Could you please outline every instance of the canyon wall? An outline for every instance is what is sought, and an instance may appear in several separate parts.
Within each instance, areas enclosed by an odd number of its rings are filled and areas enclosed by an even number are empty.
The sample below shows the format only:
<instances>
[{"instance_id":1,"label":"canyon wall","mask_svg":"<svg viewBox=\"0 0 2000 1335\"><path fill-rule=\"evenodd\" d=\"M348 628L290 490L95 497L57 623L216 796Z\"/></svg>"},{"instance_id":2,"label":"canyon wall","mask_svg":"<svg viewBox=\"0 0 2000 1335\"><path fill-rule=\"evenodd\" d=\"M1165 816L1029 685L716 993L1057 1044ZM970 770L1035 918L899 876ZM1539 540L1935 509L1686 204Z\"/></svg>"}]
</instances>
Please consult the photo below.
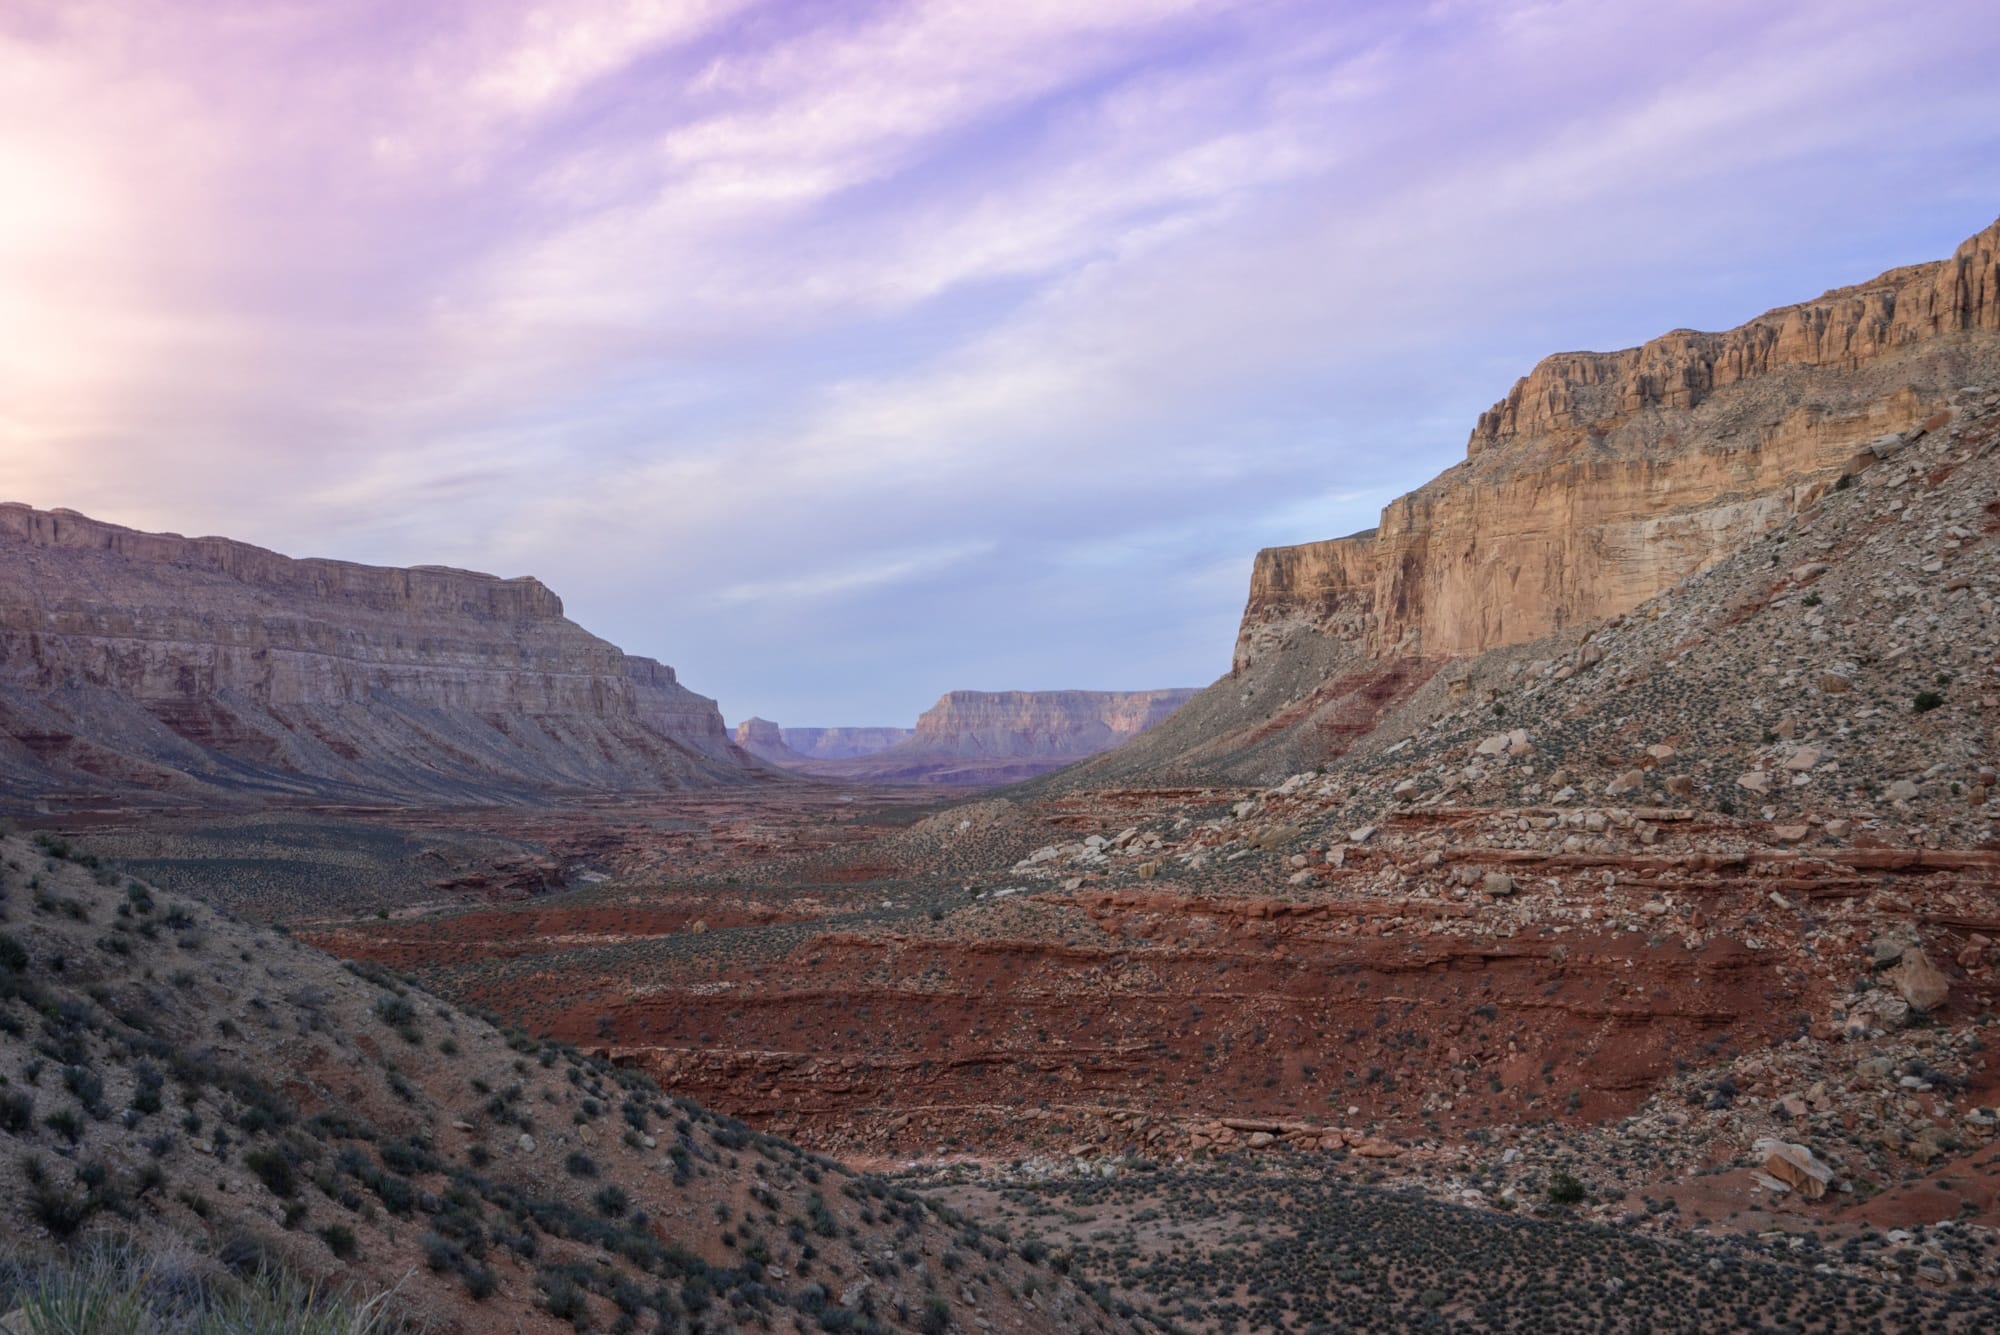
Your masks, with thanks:
<instances>
[{"instance_id":1,"label":"canyon wall","mask_svg":"<svg viewBox=\"0 0 2000 1335\"><path fill-rule=\"evenodd\" d=\"M1237 675L1301 627L1358 644L1371 654L1430 658L1464 655L1531 640L1620 613L1784 522L1806 498L1833 480L1865 443L1889 433L1910 433L1940 413L1953 390L2000 375L2000 222L1966 241L1950 259L1894 269L1869 282L1772 311L1723 334L1679 330L1624 352L1551 355L1477 420L1463 462L1386 507L1377 530L1343 539L1259 553L1234 661Z\"/></svg>"},{"instance_id":2,"label":"canyon wall","mask_svg":"<svg viewBox=\"0 0 2000 1335\"><path fill-rule=\"evenodd\" d=\"M565 619L560 598L538 581L428 566L397 570L329 560L297 560L231 540L136 532L66 511L0 503L0 792L14 799L109 791L203 798L271 792L344 799L480 799L558 790L658 790L748 781L755 764L733 746L714 702L682 687L670 666L624 653Z\"/></svg>"}]
</instances>

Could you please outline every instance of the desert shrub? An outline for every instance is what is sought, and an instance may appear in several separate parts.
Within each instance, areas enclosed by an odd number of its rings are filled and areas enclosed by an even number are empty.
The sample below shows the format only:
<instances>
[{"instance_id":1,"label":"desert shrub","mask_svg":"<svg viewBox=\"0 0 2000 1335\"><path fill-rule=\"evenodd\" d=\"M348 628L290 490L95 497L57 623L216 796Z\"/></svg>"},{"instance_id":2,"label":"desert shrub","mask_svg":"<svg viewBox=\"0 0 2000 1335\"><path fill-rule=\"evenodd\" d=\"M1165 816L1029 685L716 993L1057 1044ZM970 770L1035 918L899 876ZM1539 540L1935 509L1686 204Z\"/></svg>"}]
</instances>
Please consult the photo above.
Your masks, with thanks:
<instances>
[{"instance_id":1,"label":"desert shrub","mask_svg":"<svg viewBox=\"0 0 2000 1335\"><path fill-rule=\"evenodd\" d=\"M1567 1172L1557 1171L1551 1175L1547 1190L1547 1195L1551 1202L1565 1205L1581 1203L1586 1197L1587 1191L1583 1182Z\"/></svg>"},{"instance_id":2,"label":"desert shrub","mask_svg":"<svg viewBox=\"0 0 2000 1335\"><path fill-rule=\"evenodd\" d=\"M135 1087L130 1104L132 1110L143 1115L160 1112L162 1105L161 1091L164 1082L159 1072L148 1064L141 1063L135 1071Z\"/></svg>"},{"instance_id":3,"label":"desert shrub","mask_svg":"<svg viewBox=\"0 0 2000 1335\"><path fill-rule=\"evenodd\" d=\"M25 1090L0 1091L0 1130L19 1136L32 1131L35 1106L33 1096Z\"/></svg>"},{"instance_id":4,"label":"desert shrub","mask_svg":"<svg viewBox=\"0 0 2000 1335\"><path fill-rule=\"evenodd\" d=\"M47 1115L43 1124L73 1145L81 1140L83 1129L82 1120L74 1108L66 1108Z\"/></svg>"},{"instance_id":5,"label":"desert shrub","mask_svg":"<svg viewBox=\"0 0 2000 1335\"><path fill-rule=\"evenodd\" d=\"M259 1147L244 1154L243 1163L273 1195L288 1198L294 1196L298 1189L297 1175L291 1159L281 1150L269 1147Z\"/></svg>"},{"instance_id":6,"label":"desert shrub","mask_svg":"<svg viewBox=\"0 0 2000 1335\"><path fill-rule=\"evenodd\" d=\"M31 1185L28 1198L30 1215L58 1240L66 1240L74 1236L95 1212L95 1203L85 1195L45 1181Z\"/></svg>"}]
</instances>

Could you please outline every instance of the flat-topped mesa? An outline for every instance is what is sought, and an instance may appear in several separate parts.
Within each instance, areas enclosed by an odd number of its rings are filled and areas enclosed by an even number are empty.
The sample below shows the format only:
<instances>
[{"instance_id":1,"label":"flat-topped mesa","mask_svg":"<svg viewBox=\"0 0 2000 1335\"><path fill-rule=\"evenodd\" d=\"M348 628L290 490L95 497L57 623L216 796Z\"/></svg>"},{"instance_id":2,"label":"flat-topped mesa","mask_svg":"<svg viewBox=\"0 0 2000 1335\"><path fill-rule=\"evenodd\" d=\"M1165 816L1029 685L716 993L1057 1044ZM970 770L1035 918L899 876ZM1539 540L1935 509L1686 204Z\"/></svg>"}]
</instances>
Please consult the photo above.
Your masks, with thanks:
<instances>
[{"instance_id":1,"label":"flat-topped mesa","mask_svg":"<svg viewBox=\"0 0 2000 1335\"><path fill-rule=\"evenodd\" d=\"M792 750L786 743L783 731L777 723L758 717L751 717L738 724L732 734L734 743L740 748L759 759L774 763L794 762L804 758Z\"/></svg>"},{"instance_id":2,"label":"flat-topped mesa","mask_svg":"<svg viewBox=\"0 0 2000 1335\"><path fill-rule=\"evenodd\" d=\"M781 730L784 744L793 751L810 759L838 760L860 758L878 753L909 739L913 734L912 728L862 725L825 727L786 727Z\"/></svg>"},{"instance_id":3,"label":"flat-topped mesa","mask_svg":"<svg viewBox=\"0 0 2000 1335\"><path fill-rule=\"evenodd\" d=\"M1940 261L1893 269L1872 281L1775 310L1721 334L1681 330L1619 353L1565 353L1546 359L1477 421L1464 462L1387 506L1374 533L1259 553L1236 654L1237 675L1302 627L1352 644L1357 652L1435 659L1521 643L1626 611L1786 521L1877 437L1920 430L1948 409L1953 391L2000 375L2000 221Z\"/></svg>"},{"instance_id":4,"label":"flat-topped mesa","mask_svg":"<svg viewBox=\"0 0 2000 1335\"><path fill-rule=\"evenodd\" d=\"M1194 694L1190 688L1140 691L950 691L920 717L907 747L928 753L985 758L1078 758L1111 748L1157 724Z\"/></svg>"},{"instance_id":5,"label":"flat-topped mesa","mask_svg":"<svg viewBox=\"0 0 2000 1335\"><path fill-rule=\"evenodd\" d=\"M228 539L144 533L74 514L0 504L0 794L145 791L207 800L253 792L381 799L485 798L552 790L605 789L647 791L747 780L752 763L732 746L713 701L687 690L664 664L627 654L563 618L561 600L541 582L434 566L403 569L294 558Z\"/></svg>"},{"instance_id":6,"label":"flat-topped mesa","mask_svg":"<svg viewBox=\"0 0 2000 1335\"><path fill-rule=\"evenodd\" d=\"M769 720L753 717L737 724L733 735L736 745L760 759L789 768L811 768L812 762L852 760L874 755L909 739L913 734L910 728L865 726L849 727L783 727Z\"/></svg>"},{"instance_id":7,"label":"flat-topped mesa","mask_svg":"<svg viewBox=\"0 0 2000 1335\"><path fill-rule=\"evenodd\" d=\"M822 749L820 755L800 756L793 729L781 730L793 758L774 761L799 772L851 781L976 786L1010 783L1044 774L1125 743L1159 724L1196 693L1191 688L1136 691L950 691L920 717L915 729L800 729L800 739ZM825 748L872 745L866 752L844 756L825 755ZM883 738L893 744L874 747Z\"/></svg>"}]
</instances>

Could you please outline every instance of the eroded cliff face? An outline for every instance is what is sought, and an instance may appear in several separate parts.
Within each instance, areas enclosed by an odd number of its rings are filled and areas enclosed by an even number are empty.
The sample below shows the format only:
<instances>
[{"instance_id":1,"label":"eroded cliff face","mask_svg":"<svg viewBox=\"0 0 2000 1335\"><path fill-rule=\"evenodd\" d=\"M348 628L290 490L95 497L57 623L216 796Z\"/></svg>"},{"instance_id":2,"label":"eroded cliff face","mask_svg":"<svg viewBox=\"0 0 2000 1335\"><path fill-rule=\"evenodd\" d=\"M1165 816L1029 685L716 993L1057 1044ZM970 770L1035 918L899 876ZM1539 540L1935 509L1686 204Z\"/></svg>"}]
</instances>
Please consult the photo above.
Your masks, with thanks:
<instances>
[{"instance_id":1,"label":"eroded cliff face","mask_svg":"<svg viewBox=\"0 0 2000 1335\"><path fill-rule=\"evenodd\" d=\"M1477 653L1617 615L1776 527L1844 470L1868 441L1935 423L1955 388L1988 382L2000 368L2000 222L1941 261L1891 270L1872 281L1770 312L1723 334L1682 331L1615 353L1566 353L1547 358L1477 421L1464 462L1385 508L1379 528L1366 535L1259 553L1235 659L1237 675L1303 627L1356 645L1372 655L1436 658Z\"/></svg>"},{"instance_id":2,"label":"eroded cliff face","mask_svg":"<svg viewBox=\"0 0 2000 1335\"><path fill-rule=\"evenodd\" d=\"M0 788L14 798L110 790L213 796L242 790L360 798L472 798L550 789L656 790L743 780L751 762L732 746L714 702L684 688L667 665L624 653L564 618L559 598L539 582L437 567L394 569L289 557L230 540L143 533L64 512L0 504Z\"/></svg>"}]
</instances>

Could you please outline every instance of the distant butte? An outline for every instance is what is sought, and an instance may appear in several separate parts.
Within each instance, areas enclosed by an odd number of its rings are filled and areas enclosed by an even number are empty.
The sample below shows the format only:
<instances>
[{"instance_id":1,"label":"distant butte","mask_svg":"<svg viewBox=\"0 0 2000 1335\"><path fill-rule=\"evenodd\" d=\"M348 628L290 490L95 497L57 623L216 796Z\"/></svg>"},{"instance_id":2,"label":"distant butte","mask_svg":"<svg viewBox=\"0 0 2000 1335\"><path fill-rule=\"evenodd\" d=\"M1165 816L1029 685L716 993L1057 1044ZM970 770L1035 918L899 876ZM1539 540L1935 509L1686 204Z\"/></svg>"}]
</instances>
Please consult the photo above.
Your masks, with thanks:
<instances>
[{"instance_id":1,"label":"distant butte","mask_svg":"<svg viewBox=\"0 0 2000 1335\"><path fill-rule=\"evenodd\" d=\"M736 744L763 760L801 773L865 783L931 783L972 787L1008 783L1042 775L1125 744L1161 722L1197 693L1190 688L1139 691L949 691L917 720L916 728L785 728L756 717L737 725Z\"/></svg>"}]
</instances>

